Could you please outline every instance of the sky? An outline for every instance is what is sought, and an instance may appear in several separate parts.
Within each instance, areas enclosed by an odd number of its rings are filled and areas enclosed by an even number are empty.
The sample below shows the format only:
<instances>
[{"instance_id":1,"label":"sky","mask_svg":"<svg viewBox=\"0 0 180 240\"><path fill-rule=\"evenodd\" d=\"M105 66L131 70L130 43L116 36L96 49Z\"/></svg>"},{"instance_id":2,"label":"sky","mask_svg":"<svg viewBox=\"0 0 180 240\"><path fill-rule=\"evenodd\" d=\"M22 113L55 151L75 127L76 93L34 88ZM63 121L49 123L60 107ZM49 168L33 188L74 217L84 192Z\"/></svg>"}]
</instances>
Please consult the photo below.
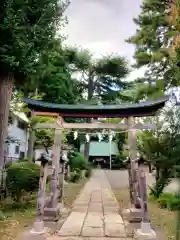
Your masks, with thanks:
<instances>
[{"instance_id":1,"label":"sky","mask_svg":"<svg viewBox=\"0 0 180 240\"><path fill-rule=\"evenodd\" d=\"M126 39L134 34L136 30L136 26L133 22L133 17L136 17L140 12L140 5L143 0L71 0L71 3L67 10L66 14L68 18L68 23L65 29L65 33L68 37L66 41L67 44L79 46L83 48L89 49L93 54L97 58L109 53L117 53L124 57L128 60L130 64L133 63L134 46L125 42L125 38ZM143 76L144 72L144 69L131 72L127 79L132 80L139 76Z\"/></svg>"}]
</instances>

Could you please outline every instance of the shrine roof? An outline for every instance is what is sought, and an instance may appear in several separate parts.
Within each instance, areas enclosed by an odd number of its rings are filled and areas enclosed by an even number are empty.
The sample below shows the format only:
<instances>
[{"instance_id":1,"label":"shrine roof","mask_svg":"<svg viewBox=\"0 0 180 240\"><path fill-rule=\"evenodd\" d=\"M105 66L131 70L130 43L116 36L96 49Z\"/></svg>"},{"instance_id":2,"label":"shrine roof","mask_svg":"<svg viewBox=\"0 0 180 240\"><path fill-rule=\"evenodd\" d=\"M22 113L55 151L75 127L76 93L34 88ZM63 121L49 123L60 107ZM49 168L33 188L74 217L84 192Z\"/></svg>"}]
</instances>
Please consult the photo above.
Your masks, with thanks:
<instances>
[{"instance_id":1,"label":"shrine roof","mask_svg":"<svg viewBox=\"0 0 180 240\"><path fill-rule=\"evenodd\" d=\"M75 105L63 104L58 104L50 103L38 100L33 100L28 98L24 98L24 102L27 104L28 108L34 111L42 112L59 113L60 116L88 118L86 117L128 117L132 116L136 117L143 116L151 116L155 115L156 112L165 105L166 101L168 101L168 97L164 97L156 100L142 102L134 104L109 105L89 105L79 104Z\"/></svg>"}]
</instances>

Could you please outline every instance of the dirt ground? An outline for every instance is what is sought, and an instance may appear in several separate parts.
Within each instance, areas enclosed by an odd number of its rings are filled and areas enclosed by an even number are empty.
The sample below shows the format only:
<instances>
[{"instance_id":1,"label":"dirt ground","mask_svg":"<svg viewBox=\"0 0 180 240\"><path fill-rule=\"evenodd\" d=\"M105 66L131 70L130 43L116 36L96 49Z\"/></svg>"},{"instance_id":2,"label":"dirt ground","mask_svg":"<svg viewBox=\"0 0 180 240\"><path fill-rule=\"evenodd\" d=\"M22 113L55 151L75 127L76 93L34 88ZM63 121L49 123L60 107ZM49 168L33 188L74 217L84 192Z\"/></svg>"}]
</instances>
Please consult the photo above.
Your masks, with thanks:
<instances>
[{"instance_id":1,"label":"dirt ground","mask_svg":"<svg viewBox=\"0 0 180 240\"><path fill-rule=\"evenodd\" d=\"M128 179L128 172L125 170L105 170L105 172L112 187L112 188L116 189L117 188L124 188L128 187L129 184ZM173 179L170 184L166 187L165 191L168 192L174 192L178 190L178 181L177 179ZM147 185L151 186L153 184L154 180L153 174L151 174L148 172L148 168L144 168L144 169L146 173L146 179Z\"/></svg>"},{"instance_id":2,"label":"dirt ground","mask_svg":"<svg viewBox=\"0 0 180 240\"><path fill-rule=\"evenodd\" d=\"M155 229L158 239L159 240L175 240L176 230L176 212L172 212L166 209L161 209L156 202L149 201L148 205L150 218L153 229ZM126 170L119 171L121 170L114 171L106 170L105 172L108 179L117 199L119 204L120 210L124 209L129 208L130 204L129 198L128 183L128 174ZM166 191L171 192L173 192L177 190L178 186L178 182L174 179L166 189ZM147 184L151 186L154 180L152 175L148 173L148 172L146 168L146 172ZM141 228L139 224L130 224L130 232L137 228Z\"/></svg>"}]
</instances>

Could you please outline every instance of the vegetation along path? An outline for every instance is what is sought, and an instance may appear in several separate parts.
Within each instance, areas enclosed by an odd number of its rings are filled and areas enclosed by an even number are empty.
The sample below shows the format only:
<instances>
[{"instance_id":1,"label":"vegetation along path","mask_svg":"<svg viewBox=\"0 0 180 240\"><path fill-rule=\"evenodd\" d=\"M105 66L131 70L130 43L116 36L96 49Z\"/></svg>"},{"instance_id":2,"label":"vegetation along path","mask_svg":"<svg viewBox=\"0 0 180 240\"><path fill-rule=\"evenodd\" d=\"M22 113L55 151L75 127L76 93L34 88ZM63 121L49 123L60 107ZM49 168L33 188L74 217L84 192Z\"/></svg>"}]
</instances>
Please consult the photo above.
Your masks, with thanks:
<instances>
[{"instance_id":1,"label":"vegetation along path","mask_svg":"<svg viewBox=\"0 0 180 240\"><path fill-rule=\"evenodd\" d=\"M86 184L80 194L74 202L73 208L71 213L56 235L48 238L48 240L73 239L94 238L103 238L107 237L112 238L118 238L120 239L126 237L125 230L122 218L119 214L118 208L118 203L112 191L109 183L103 170L95 170L92 177Z\"/></svg>"}]
</instances>

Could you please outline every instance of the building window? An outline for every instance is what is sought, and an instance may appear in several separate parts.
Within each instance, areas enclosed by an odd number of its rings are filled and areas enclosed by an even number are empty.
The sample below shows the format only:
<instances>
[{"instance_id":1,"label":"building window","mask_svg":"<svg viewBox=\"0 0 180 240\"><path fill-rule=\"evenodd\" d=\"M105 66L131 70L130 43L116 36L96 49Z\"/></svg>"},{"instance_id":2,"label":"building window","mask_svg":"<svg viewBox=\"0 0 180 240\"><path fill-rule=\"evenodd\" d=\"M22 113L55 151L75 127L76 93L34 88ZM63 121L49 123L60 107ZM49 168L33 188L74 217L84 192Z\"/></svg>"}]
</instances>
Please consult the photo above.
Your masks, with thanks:
<instances>
[{"instance_id":1,"label":"building window","mask_svg":"<svg viewBox=\"0 0 180 240\"><path fill-rule=\"evenodd\" d=\"M18 145L16 145L15 148L15 154L19 154L20 150L20 146Z\"/></svg>"},{"instance_id":2,"label":"building window","mask_svg":"<svg viewBox=\"0 0 180 240\"><path fill-rule=\"evenodd\" d=\"M24 122L20 121L18 121L18 128L22 129L23 131L26 127L26 126Z\"/></svg>"},{"instance_id":3,"label":"building window","mask_svg":"<svg viewBox=\"0 0 180 240\"><path fill-rule=\"evenodd\" d=\"M25 157L25 153L21 151L20 154L20 159L24 159Z\"/></svg>"}]
</instances>

